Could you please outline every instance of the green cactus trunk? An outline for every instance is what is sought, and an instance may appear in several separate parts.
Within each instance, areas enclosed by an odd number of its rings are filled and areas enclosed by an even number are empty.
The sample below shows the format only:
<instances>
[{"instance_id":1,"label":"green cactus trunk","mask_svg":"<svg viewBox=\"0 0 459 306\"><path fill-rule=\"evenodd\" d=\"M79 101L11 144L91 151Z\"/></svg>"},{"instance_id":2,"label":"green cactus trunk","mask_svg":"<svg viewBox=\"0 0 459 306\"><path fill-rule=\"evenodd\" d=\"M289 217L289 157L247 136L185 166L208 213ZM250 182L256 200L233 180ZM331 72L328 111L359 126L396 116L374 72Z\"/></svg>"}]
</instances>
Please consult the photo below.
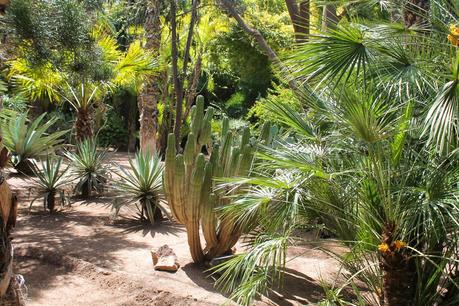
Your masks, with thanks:
<instances>
[{"instance_id":1,"label":"green cactus trunk","mask_svg":"<svg viewBox=\"0 0 459 306\"><path fill-rule=\"evenodd\" d=\"M244 130L239 145L235 144L235 138L229 128L229 122L227 118L223 119L220 143L212 146L211 141L211 124L214 110L210 107L204 112L204 98L200 95L191 111L191 121L190 130L183 154L176 155L174 134L169 134L165 162L164 187L167 199L173 216L186 227L190 251L194 262L202 262L228 253L238 240L241 234L234 221L229 219L220 219L214 210L223 205L229 205L226 192L215 188L213 179L219 177L242 176L248 175L253 159L254 149L250 142L251 136L248 128ZM201 244L199 228L201 228L206 244L204 249ZM203 147L207 147L207 152L212 152L206 157L201 152Z\"/></svg>"}]
</instances>

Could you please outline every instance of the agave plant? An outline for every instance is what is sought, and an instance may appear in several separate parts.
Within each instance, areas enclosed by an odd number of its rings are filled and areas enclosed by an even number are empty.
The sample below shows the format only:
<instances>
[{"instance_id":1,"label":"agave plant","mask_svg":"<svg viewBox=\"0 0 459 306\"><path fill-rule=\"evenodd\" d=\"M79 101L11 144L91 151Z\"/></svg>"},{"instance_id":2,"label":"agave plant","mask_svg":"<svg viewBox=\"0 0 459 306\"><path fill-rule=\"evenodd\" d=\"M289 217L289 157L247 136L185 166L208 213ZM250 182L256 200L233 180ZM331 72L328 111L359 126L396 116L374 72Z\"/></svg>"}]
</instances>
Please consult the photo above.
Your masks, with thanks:
<instances>
[{"instance_id":1,"label":"agave plant","mask_svg":"<svg viewBox=\"0 0 459 306\"><path fill-rule=\"evenodd\" d=\"M119 197L124 200L115 204L114 208L118 211L124 205L136 204L139 211L140 217L142 220L146 219L153 224L163 218L162 212L167 214L160 204L160 201L163 197L162 178L164 167L163 163L158 155L153 155L148 152L137 152L135 158L129 160L130 166L130 171L120 166L120 171L116 173L120 179L114 183L115 190L119 193Z\"/></svg>"},{"instance_id":2,"label":"agave plant","mask_svg":"<svg viewBox=\"0 0 459 306\"><path fill-rule=\"evenodd\" d=\"M48 155L45 161L41 161L41 168L34 162L32 168L35 176L33 180L35 187L39 190L39 194L31 202L30 209L37 198L43 197L44 209L46 209L51 213L55 212L56 195L60 196L62 207L65 203L65 193L63 189L64 186L69 183L68 171L69 167L62 169L62 158L53 159Z\"/></svg>"},{"instance_id":3,"label":"agave plant","mask_svg":"<svg viewBox=\"0 0 459 306\"><path fill-rule=\"evenodd\" d=\"M110 167L107 163L108 151L106 148L99 150L98 148L96 139L92 138L88 138L77 144L75 152L66 152L65 155L71 162L71 173L79 180L75 187L75 193L80 194L82 197L87 198L91 197L93 191L101 192L107 183L110 173Z\"/></svg>"},{"instance_id":4,"label":"agave plant","mask_svg":"<svg viewBox=\"0 0 459 306\"><path fill-rule=\"evenodd\" d=\"M29 123L27 119L28 113L13 115L2 121L3 141L5 146L12 154L12 161L15 168L22 173L29 175L33 175L33 169L31 160L37 158L41 157L55 150L63 141L61 137L67 133L67 130L47 134L47 131L59 118L52 118L43 123L46 112Z\"/></svg>"}]
</instances>

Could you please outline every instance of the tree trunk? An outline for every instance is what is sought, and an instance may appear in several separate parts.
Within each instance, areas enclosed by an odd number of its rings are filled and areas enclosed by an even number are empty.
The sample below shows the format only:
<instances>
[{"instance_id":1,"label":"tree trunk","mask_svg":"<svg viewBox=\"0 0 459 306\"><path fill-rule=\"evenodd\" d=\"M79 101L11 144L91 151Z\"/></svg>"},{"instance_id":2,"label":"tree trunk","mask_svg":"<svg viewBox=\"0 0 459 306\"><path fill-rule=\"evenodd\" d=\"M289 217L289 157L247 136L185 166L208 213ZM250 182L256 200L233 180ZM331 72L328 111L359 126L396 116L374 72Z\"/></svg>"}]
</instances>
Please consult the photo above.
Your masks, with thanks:
<instances>
[{"instance_id":1,"label":"tree trunk","mask_svg":"<svg viewBox=\"0 0 459 306\"><path fill-rule=\"evenodd\" d=\"M170 11L171 15L171 42L172 64L173 79L175 96L175 119L174 132L176 143L176 151L179 152L180 150L181 139L182 113L183 107L182 103L183 99L183 95L182 82L181 82L178 70L178 43L176 17L176 0L171 0L171 7Z\"/></svg>"},{"instance_id":2,"label":"tree trunk","mask_svg":"<svg viewBox=\"0 0 459 306\"><path fill-rule=\"evenodd\" d=\"M413 298L416 290L417 276L415 263L410 254L406 254L406 248L400 249L395 248L395 241L394 237L395 227L394 223L386 226L382 235L382 243L388 247L381 252L380 263L380 267L383 272L383 280L382 305L387 306L408 306L412 305Z\"/></svg>"},{"instance_id":3,"label":"tree trunk","mask_svg":"<svg viewBox=\"0 0 459 306\"><path fill-rule=\"evenodd\" d=\"M82 184L81 190L81 194L83 198L90 198L92 194L92 187L90 183L89 179Z\"/></svg>"},{"instance_id":4,"label":"tree trunk","mask_svg":"<svg viewBox=\"0 0 459 306\"><path fill-rule=\"evenodd\" d=\"M131 95L127 95L128 99L127 105L129 106L128 112L128 116L127 125L129 137L127 146L128 152L135 152L136 148L137 137L136 136L137 127L138 109L138 105L137 100L136 102L137 97Z\"/></svg>"},{"instance_id":5,"label":"tree trunk","mask_svg":"<svg viewBox=\"0 0 459 306\"><path fill-rule=\"evenodd\" d=\"M198 17L197 10L199 0L192 0L191 17L185 46L182 70L181 75L179 75L178 66L178 42L176 16L176 0L172 0L171 3L171 34L172 66L175 97L175 118L174 131L176 143L176 151L180 152L182 120L186 119L183 115L184 81L187 74L188 63L190 62L190 53L194 32L194 28Z\"/></svg>"},{"instance_id":6,"label":"tree trunk","mask_svg":"<svg viewBox=\"0 0 459 306\"><path fill-rule=\"evenodd\" d=\"M158 112L157 105L161 94L159 80L155 75L147 80L146 84L142 92L139 100L140 124L140 147L142 151L148 151L152 153L156 153L156 137L158 126ZM149 0L147 8L147 16L145 24L146 38L146 48L150 50L154 55L159 55L159 53L161 42L161 31L160 8L161 0Z\"/></svg>"},{"instance_id":7,"label":"tree trunk","mask_svg":"<svg viewBox=\"0 0 459 306\"><path fill-rule=\"evenodd\" d=\"M244 20L238 12L235 7L233 1L229 0L220 0L221 4L230 16L233 17L246 34L253 38L271 62L272 64L276 65L288 80L288 84L293 91L297 92L301 95L297 84L295 80L290 77L290 71L288 67L284 65L274 50L272 49L259 31L249 26Z\"/></svg>"},{"instance_id":8,"label":"tree trunk","mask_svg":"<svg viewBox=\"0 0 459 306\"><path fill-rule=\"evenodd\" d=\"M11 243L10 232L16 223L17 211L17 203L15 195L11 193L11 190L2 172L0 170L0 239L0 298L6 296L8 290L12 291L13 290L10 285L10 282L13 276L13 248ZM0 159L0 163L3 167L5 161ZM15 296L14 291L13 292L13 297L20 298ZM0 158L4 159L5 155ZM22 306L22 301L19 301Z\"/></svg>"},{"instance_id":9,"label":"tree trunk","mask_svg":"<svg viewBox=\"0 0 459 306\"><path fill-rule=\"evenodd\" d=\"M86 108L79 108L77 111L77 115L75 123L76 140L79 142L83 141L84 139L93 137L92 116L90 111Z\"/></svg>"},{"instance_id":10,"label":"tree trunk","mask_svg":"<svg viewBox=\"0 0 459 306\"><path fill-rule=\"evenodd\" d=\"M186 95L186 104L185 111L183 117L183 122L186 122L186 120L188 116L192 106L197 94L197 88L199 84L199 79L201 74L202 62L202 57L200 53L197 58L193 72L190 76L189 80L188 81L189 86Z\"/></svg>"},{"instance_id":11,"label":"tree trunk","mask_svg":"<svg viewBox=\"0 0 459 306\"><path fill-rule=\"evenodd\" d=\"M323 9L322 26L322 30L325 31L330 28L332 28L337 24L339 20L337 16L336 10L336 6L334 5L328 4L330 5L324 5Z\"/></svg>"},{"instance_id":12,"label":"tree trunk","mask_svg":"<svg viewBox=\"0 0 459 306\"><path fill-rule=\"evenodd\" d=\"M405 26L408 28L415 25L425 26L428 20L427 15L429 11L430 5L430 0L409 0L406 4L404 11L404 18Z\"/></svg>"},{"instance_id":13,"label":"tree trunk","mask_svg":"<svg viewBox=\"0 0 459 306\"><path fill-rule=\"evenodd\" d=\"M55 191L51 191L48 193L47 200L47 208L51 214L52 213L53 213L55 209L55 201L56 193Z\"/></svg>"},{"instance_id":14,"label":"tree trunk","mask_svg":"<svg viewBox=\"0 0 459 306\"><path fill-rule=\"evenodd\" d=\"M304 1L304 0L300 2L299 7L296 0L285 0L295 34L295 39L297 43L301 43L307 41L309 34L309 28L310 8L309 10L310 1L308 0Z\"/></svg>"}]
</instances>

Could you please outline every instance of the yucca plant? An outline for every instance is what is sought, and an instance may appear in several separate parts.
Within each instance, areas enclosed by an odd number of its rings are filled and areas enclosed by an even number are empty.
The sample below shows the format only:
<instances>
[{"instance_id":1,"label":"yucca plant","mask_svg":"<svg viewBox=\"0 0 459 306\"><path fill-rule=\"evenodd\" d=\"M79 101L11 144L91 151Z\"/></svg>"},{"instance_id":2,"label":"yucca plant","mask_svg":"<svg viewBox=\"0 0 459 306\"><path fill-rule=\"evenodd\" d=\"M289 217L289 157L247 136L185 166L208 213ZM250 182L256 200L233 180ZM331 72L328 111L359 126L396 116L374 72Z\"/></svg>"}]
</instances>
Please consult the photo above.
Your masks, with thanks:
<instances>
[{"instance_id":1,"label":"yucca plant","mask_svg":"<svg viewBox=\"0 0 459 306\"><path fill-rule=\"evenodd\" d=\"M15 168L20 172L29 175L33 175L32 159L39 158L55 150L64 141L61 137L67 133L67 130L55 132L48 134L47 131L59 118L52 118L44 123L45 113L41 115L29 123L27 117L28 113L22 113L8 118L2 121L3 142L5 146L12 154L12 162Z\"/></svg>"},{"instance_id":2,"label":"yucca plant","mask_svg":"<svg viewBox=\"0 0 459 306\"><path fill-rule=\"evenodd\" d=\"M41 161L41 168L34 162L32 168L35 176L33 179L34 186L38 189L38 195L31 201L30 208L31 208L33 204L38 198L43 197L44 209L52 213L55 211L56 196L59 195L62 207L65 203L65 192L63 187L69 183L71 179L67 176L69 167L62 168L62 158L53 158L48 155L45 161Z\"/></svg>"},{"instance_id":3,"label":"yucca plant","mask_svg":"<svg viewBox=\"0 0 459 306\"><path fill-rule=\"evenodd\" d=\"M87 198L91 197L93 191L101 192L106 185L110 174L110 166L107 162L108 154L108 148L99 149L97 145L97 140L94 138L88 138L77 144L75 152L66 151L65 155L69 160L71 164L71 172L78 180L74 190L75 194L80 194L83 198Z\"/></svg>"},{"instance_id":4,"label":"yucca plant","mask_svg":"<svg viewBox=\"0 0 459 306\"><path fill-rule=\"evenodd\" d=\"M127 205L135 204L139 210L140 220L147 220L152 224L163 219L163 211L165 212L160 203L164 196L162 185L162 177L164 169L164 165L158 155L153 155L148 152L139 152L136 153L135 158L129 160L130 170L119 166L119 171L115 174L120 178L114 184L114 188L117 192L121 201L115 203L114 207L117 213L122 206Z\"/></svg>"}]
</instances>

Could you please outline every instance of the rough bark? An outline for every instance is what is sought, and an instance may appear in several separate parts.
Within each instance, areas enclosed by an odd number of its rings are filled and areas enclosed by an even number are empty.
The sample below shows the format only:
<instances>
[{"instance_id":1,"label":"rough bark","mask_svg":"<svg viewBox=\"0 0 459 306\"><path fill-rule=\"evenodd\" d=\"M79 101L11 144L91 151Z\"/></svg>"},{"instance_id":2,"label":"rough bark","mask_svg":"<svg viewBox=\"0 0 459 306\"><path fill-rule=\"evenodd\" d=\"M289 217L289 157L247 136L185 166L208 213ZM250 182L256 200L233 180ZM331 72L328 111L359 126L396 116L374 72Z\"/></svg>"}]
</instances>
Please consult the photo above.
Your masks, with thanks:
<instances>
[{"instance_id":1,"label":"rough bark","mask_svg":"<svg viewBox=\"0 0 459 306\"><path fill-rule=\"evenodd\" d=\"M171 33L172 37L171 41L172 45L172 65L175 96L175 107L176 109L174 131L176 142L176 150L178 153L180 149L181 139L180 131L182 126L182 120L187 119L183 117L183 100L184 96L183 87L187 72L188 64L190 60L190 54L195 25L197 21L197 14L198 0L193 0L192 2L191 17L185 46L182 70L181 75L179 75L178 68L178 43L176 17L176 5L175 0L171 2Z\"/></svg>"},{"instance_id":2,"label":"rough bark","mask_svg":"<svg viewBox=\"0 0 459 306\"><path fill-rule=\"evenodd\" d=\"M158 126L158 112L157 105L161 94L159 80L157 76L153 76L148 79L140 96L139 102L140 122L140 147L142 151L149 151L152 153L156 153L156 137ZM161 0L148 0L147 15L145 23L146 39L146 48L155 55L159 55L159 53L161 42L161 29L160 12Z\"/></svg>"},{"instance_id":3,"label":"rough bark","mask_svg":"<svg viewBox=\"0 0 459 306\"><path fill-rule=\"evenodd\" d=\"M80 108L78 109L77 110L77 115L75 125L76 138L78 142L83 141L84 139L93 137L93 122L91 112L89 109L85 108Z\"/></svg>"},{"instance_id":4,"label":"rough bark","mask_svg":"<svg viewBox=\"0 0 459 306\"><path fill-rule=\"evenodd\" d=\"M90 198L92 194L92 187L88 179L86 182L82 184L81 190L81 194L83 198Z\"/></svg>"},{"instance_id":5,"label":"rough bark","mask_svg":"<svg viewBox=\"0 0 459 306\"><path fill-rule=\"evenodd\" d=\"M188 81L189 86L186 95L186 104L185 111L183 117L183 122L185 122L188 116L192 106L197 94L197 88L199 83L199 79L201 74L202 62L202 58L201 54L200 54L197 59L194 68L193 72L190 76L190 77Z\"/></svg>"},{"instance_id":6,"label":"rough bark","mask_svg":"<svg viewBox=\"0 0 459 306\"><path fill-rule=\"evenodd\" d=\"M322 24L322 30L324 31L330 28L332 28L337 24L339 20L336 11L336 7L337 6L329 4L331 5L324 5L323 9Z\"/></svg>"},{"instance_id":7,"label":"rough bark","mask_svg":"<svg viewBox=\"0 0 459 306\"><path fill-rule=\"evenodd\" d=\"M46 200L47 208L50 213L53 213L55 209L55 202L56 192L54 191L50 191L52 192L49 192L47 197Z\"/></svg>"},{"instance_id":8,"label":"rough bark","mask_svg":"<svg viewBox=\"0 0 459 306\"><path fill-rule=\"evenodd\" d=\"M12 192L1 170L0 170L0 244L0 299L6 295L13 273L13 256L10 232L16 223L17 211L17 203L16 196ZM0 156L0 168L2 168L5 166L8 155L2 154Z\"/></svg>"},{"instance_id":9,"label":"rough bark","mask_svg":"<svg viewBox=\"0 0 459 306\"><path fill-rule=\"evenodd\" d=\"M393 245L395 241L394 237L395 227L392 223L386 226L382 235L382 242L389 246L389 249L381 254L380 263L380 267L383 272L383 284L382 305L387 306L408 306L412 305L412 301L415 293L415 289L417 278L416 267L413 258L403 250L398 250L394 249Z\"/></svg>"},{"instance_id":10,"label":"rough bark","mask_svg":"<svg viewBox=\"0 0 459 306\"><path fill-rule=\"evenodd\" d=\"M301 1L298 5L296 0L285 0L286 5L290 16L295 34L295 39L297 43L301 43L307 41L309 34L309 15L310 11L309 9L310 1Z\"/></svg>"},{"instance_id":11,"label":"rough bark","mask_svg":"<svg viewBox=\"0 0 459 306\"><path fill-rule=\"evenodd\" d=\"M430 6L430 0L408 0L404 8L404 18L405 26L408 28L414 25L419 25L421 26L426 25L427 21L426 15L428 13Z\"/></svg>"}]
</instances>

